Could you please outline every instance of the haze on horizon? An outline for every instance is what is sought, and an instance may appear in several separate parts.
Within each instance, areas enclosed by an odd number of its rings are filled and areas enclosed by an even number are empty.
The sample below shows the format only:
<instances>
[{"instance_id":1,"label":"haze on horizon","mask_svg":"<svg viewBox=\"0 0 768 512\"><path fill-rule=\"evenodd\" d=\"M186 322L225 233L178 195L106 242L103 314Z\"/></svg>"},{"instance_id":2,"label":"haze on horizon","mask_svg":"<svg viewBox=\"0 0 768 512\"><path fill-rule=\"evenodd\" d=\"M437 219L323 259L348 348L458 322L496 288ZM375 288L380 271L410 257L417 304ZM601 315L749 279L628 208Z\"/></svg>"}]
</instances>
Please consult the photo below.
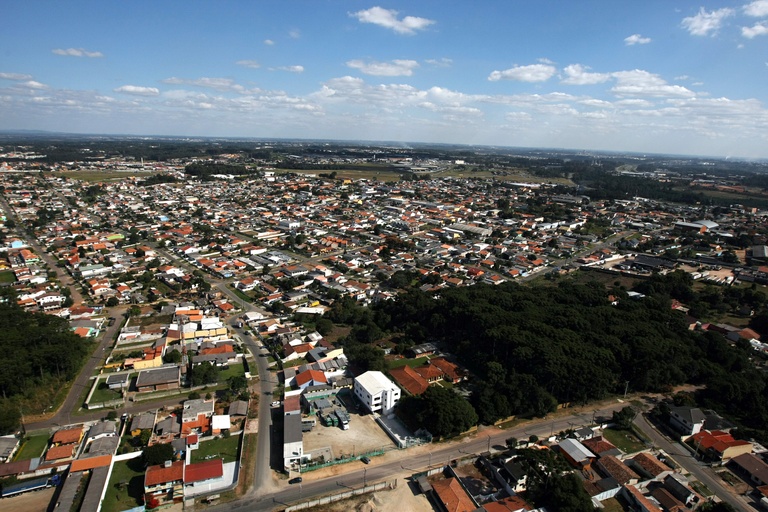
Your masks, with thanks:
<instances>
[{"instance_id":1,"label":"haze on horizon","mask_svg":"<svg viewBox=\"0 0 768 512\"><path fill-rule=\"evenodd\" d=\"M306 139L367 140L557 148L768 159L768 55L768 0L680 2L673 4L663 0L634 3L541 1L527 3L492 0L470 3L457 1L377 2L299 0L285 3L235 1L168 3L141 0L129 3L82 1L52 3L35 0L5 5L6 25L0 35L0 130L41 130L80 133Z\"/></svg>"}]
</instances>

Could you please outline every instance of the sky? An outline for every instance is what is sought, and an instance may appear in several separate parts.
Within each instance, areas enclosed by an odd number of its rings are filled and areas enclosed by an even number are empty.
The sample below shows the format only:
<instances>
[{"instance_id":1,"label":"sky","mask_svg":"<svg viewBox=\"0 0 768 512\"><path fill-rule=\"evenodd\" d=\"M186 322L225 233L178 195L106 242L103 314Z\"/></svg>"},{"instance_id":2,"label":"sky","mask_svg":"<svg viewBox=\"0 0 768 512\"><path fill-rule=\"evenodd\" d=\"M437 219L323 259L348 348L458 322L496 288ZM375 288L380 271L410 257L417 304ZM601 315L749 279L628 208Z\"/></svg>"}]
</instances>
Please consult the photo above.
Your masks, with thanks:
<instances>
[{"instance_id":1,"label":"sky","mask_svg":"<svg viewBox=\"0 0 768 512\"><path fill-rule=\"evenodd\" d=\"M46 130L72 133L388 141L554 148L768 159L768 0L671 1L667 0L423 0L415 1L305 0L49 1L5 1L0 39L0 130Z\"/></svg>"}]
</instances>

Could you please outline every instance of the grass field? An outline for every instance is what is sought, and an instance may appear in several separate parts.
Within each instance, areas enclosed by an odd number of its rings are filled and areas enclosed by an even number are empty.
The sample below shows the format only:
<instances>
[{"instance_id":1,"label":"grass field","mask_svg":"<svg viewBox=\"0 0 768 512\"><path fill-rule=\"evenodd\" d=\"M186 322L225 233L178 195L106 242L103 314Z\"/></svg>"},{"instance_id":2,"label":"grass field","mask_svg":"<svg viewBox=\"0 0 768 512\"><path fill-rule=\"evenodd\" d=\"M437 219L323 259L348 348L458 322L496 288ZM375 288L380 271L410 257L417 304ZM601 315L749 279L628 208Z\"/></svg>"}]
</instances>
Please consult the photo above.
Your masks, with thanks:
<instances>
[{"instance_id":1,"label":"grass field","mask_svg":"<svg viewBox=\"0 0 768 512\"><path fill-rule=\"evenodd\" d=\"M414 359L408 359L406 358L387 361L387 367L390 369L399 368L405 366L416 367L422 365L428 361L428 357L422 357Z\"/></svg>"},{"instance_id":2,"label":"grass field","mask_svg":"<svg viewBox=\"0 0 768 512\"><path fill-rule=\"evenodd\" d=\"M103 379L99 384L91 397L90 403L95 404L119 399L123 396L119 393L106 387L102 387L102 384L105 384L106 380L107 379Z\"/></svg>"},{"instance_id":3,"label":"grass field","mask_svg":"<svg viewBox=\"0 0 768 512\"><path fill-rule=\"evenodd\" d=\"M29 440L24 442L21 448L17 453L13 460L26 460L41 456L48 444L49 436L48 433L30 436Z\"/></svg>"},{"instance_id":4,"label":"grass field","mask_svg":"<svg viewBox=\"0 0 768 512\"><path fill-rule=\"evenodd\" d=\"M605 429L603 432L603 436L610 442L625 453L629 454L637 452L645 449L645 445L630 431L623 430Z\"/></svg>"},{"instance_id":5,"label":"grass field","mask_svg":"<svg viewBox=\"0 0 768 512\"><path fill-rule=\"evenodd\" d=\"M0 271L0 284L10 284L15 282L16 280L14 272L10 270L6 270L4 271Z\"/></svg>"},{"instance_id":6,"label":"grass field","mask_svg":"<svg viewBox=\"0 0 768 512\"><path fill-rule=\"evenodd\" d=\"M80 170L76 171L69 171L56 174L72 179L80 180L90 182L114 181L136 176L143 177L147 177L155 173L151 171L110 171L88 170Z\"/></svg>"},{"instance_id":7,"label":"grass field","mask_svg":"<svg viewBox=\"0 0 768 512\"><path fill-rule=\"evenodd\" d=\"M197 462L220 456L225 463L237 461L239 440L239 436L229 436L231 437L211 440L199 443L199 449L192 451L192 462Z\"/></svg>"},{"instance_id":8,"label":"grass field","mask_svg":"<svg viewBox=\"0 0 768 512\"><path fill-rule=\"evenodd\" d=\"M113 469L104 499L102 503L102 510L105 512L118 512L130 509L143 504L144 478L144 469L141 456L127 461L114 462Z\"/></svg>"},{"instance_id":9,"label":"grass field","mask_svg":"<svg viewBox=\"0 0 768 512\"><path fill-rule=\"evenodd\" d=\"M230 364L226 370L221 370L218 375L218 384L226 384L228 379L231 377L244 375L244 367L242 363L236 364Z\"/></svg>"}]
</instances>

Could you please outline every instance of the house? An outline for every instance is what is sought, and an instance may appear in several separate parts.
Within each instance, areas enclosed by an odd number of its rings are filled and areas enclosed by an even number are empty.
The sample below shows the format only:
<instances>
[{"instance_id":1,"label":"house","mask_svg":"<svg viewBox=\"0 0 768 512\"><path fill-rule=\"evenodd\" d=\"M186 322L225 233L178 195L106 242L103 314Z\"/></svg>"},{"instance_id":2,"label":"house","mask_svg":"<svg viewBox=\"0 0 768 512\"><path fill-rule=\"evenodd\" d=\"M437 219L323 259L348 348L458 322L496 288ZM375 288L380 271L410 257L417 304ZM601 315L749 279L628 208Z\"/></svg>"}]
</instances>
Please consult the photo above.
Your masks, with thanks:
<instances>
[{"instance_id":1,"label":"house","mask_svg":"<svg viewBox=\"0 0 768 512\"><path fill-rule=\"evenodd\" d=\"M183 405L181 428L182 433L187 434L196 431L203 433L207 433L211 427L211 419L214 414L214 406L215 400L193 399L185 401Z\"/></svg>"},{"instance_id":2,"label":"house","mask_svg":"<svg viewBox=\"0 0 768 512\"><path fill-rule=\"evenodd\" d=\"M73 458L78 447L78 443L71 443L69 444L65 444L53 446L48 449L45 456L45 461L48 462L58 461Z\"/></svg>"},{"instance_id":3,"label":"house","mask_svg":"<svg viewBox=\"0 0 768 512\"><path fill-rule=\"evenodd\" d=\"M9 436L4 436L0 437L0 462L7 462L12 458L20 444L18 439L15 436L11 435Z\"/></svg>"},{"instance_id":4,"label":"house","mask_svg":"<svg viewBox=\"0 0 768 512\"><path fill-rule=\"evenodd\" d=\"M140 371L136 381L137 392L141 392L176 389L180 388L180 367L176 366L169 366L144 370Z\"/></svg>"},{"instance_id":5,"label":"house","mask_svg":"<svg viewBox=\"0 0 768 512\"><path fill-rule=\"evenodd\" d=\"M685 437L698 433L702 430L706 417L704 413L698 408L682 406L680 407L670 407L670 424Z\"/></svg>"},{"instance_id":6,"label":"house","mask_svg":"<svg viewBox=\"0 0 768 512\"><path fill-rule=\"evenodd\" d=\"M145 412L133 416L130 426L130 432L132 436L139 436L142 430L151 430L155 427L156 413L154 412Z\"/></svg>"},{"instance_id":7,"label":"house","mask_svg":"<svg viewBox=\"0 0 768 512\"><path fill-rule=\"evenodd\" d=\"M376 371L368 371L355 378L353 388L355 394L370 412L380 412L386 414L392 410L401 397L401 392L399 387L385 376L382 372Z\"/></svg>"},{"instance_id":8,"label":"house","mask_svg":"<svg viewBox=\"0 0 768 512\"><path fill-rule=\"evenodd\" d=\"M397 368L393 368L388 371L390 375L401 388L411 395L417 396L425 392L429 385L429 382L425 379L415 370L407 365Z\"/></svg>"},{"instance_id":9,"label":"house","mask_svg":"<svg viewBox=\"0 0 768 512\"><path fill-rule=\"evenodd\" d=\"M90 442L91 441L107 437L113 437L117 435L117 427L115 421L108 420L106 421L100 421L89 428L86 438Z\"/></svg>"},{"instance_id":10,"label":"house","mask_svg":"<svg viewBox=\"0 0 768 512\"><path fill-rule=\"evenodd\" d=\"M596 457L596 455L589 450L580 442L574 439L568 439L561 441L558 445L558 447L566 459L575 467L581 469L588 469Z\"/></svg>"},{"instance_id":11,"label":"house","mask_svg":"<svg viewBox=\"0 0 768 512\"><path fill-rule=\"evenodd\" d=\"M295 385L301 389L305 389L310 386L324 385L328 383L327 378L323 371L309 369L311 370L306 370L297 374L295 378Z\"/></svg>"},{"instance_id":12,"label":"house","mask_svg":"<svg viewBox=\"0 0 768 512\"><path fill-rule=\"evenodd\" d=\"M223 478L223 461L220 457L212 460L207 460L186 465L183 477L185 488L191 487L195 487L212 483Z\"/></svg>"},{"instance_id":13,"label":"house","mask_svg":"<svg viewBox=\"0 0 768 512\"><path fill-rule=\"evenodd\" d=\"M731 434L717 430L712 431L703 430L689 437L686 443L695 449L697 454L701 454L715 460L727 460L736 456L752 452L753 446L749 441L734 439Z\"/></svg>"},{"instance_id":14,"label":"house","mask_svg":"<svg viewBox=\"0 0 768 512\"><path fill-rule=\"evenodd\" d=\"M127 373L109 375L106 380L106 384L110 390L117 390L128 389L130 382L130 373L125 372Z\"/></svg>"},{"instance_id":15,"label":"house","mask_svg":"<svg viewBox=\"0 0 768 512\"><path fill-rule=\"evenodd\" d=\"M162 505L174 503L179 503L183 501L184 469L185 461L168 461L163 464L148 467L145 472L144 485L145 500L148 505L154 500L158 500L158 505Z\"/></svg>"},{"instance_id":16,"label":"house","mask_svg":"<svg viewBox=\"0 0 768 512\"><path fill-rule=\"evenodd\" d=\"M736 473L740 474L749 479L754 485L759 486L768 485L768 465L759 458L753 454L742 454L731 459L729 466L734 469Z\"/></svg>"},{"instance_id":17,"label":"house","mask_svg":"<svg viewBox=\"0 0 768 512\"><path fill-rule=\"evenodd\" d=\"M55 432L52 438L51 443L54 445L61 445L79 443L82 438L83 432L83 425L79 425L75 427L66 429L61 429Z\"/></svg>"},{"instance_id":18,"label":"house","mask_svg":"<svg viewBox=\"0 0 768 512\"><path fill-rule=\"evenodd\" d=\"M224 430L228 430L231 426L231 421L229 415L213 415L211 418L211 427L212 435L216 435L220 434Z\"/></svg>"},{"instance_id":19,"label":"house","mask_svg":"<svg viewBox=\"0 0 768 512\"><path fill-rule=\"evenodd\" d=\"M622 452L615 446L601 436L589 438L581 441L584 446L599 457L603 457L608 455L621 456Z\"/></svg>"},{"instance_id":20,"label":"house","mask_svg":"<svg viewBox=\"0 0 768 512\"><path fill-rule=\"evenodd\" d=\"M237 400L232 402L229 406L228 413L231 416L246 416L248 409L248 402L243 400Z\"/></svg>"},{"instance_id":21,"label":"house","mask_svg":"<svg viewBox=\"0 0 768 512\"><path fill-rule=\"evenodd\" d=\"M640 476L616 457L612 455L607 455L600 458L596 463L596 465L600 471L602 473L607 477L612 478L621 485L628 484L635 484L640 480Z\"/></svg>"},{"instance_id":22,"label":"house","mask_svg":"<svg viewBox=\"0 0 768 512\"><path fill-rule=\"evenodd\" d=\"M442 505L442 509L448 512L473 512L479 507L463 487L457 478L452 477L446 479L437 481L432 484L432 490L436 497L436 501Z\"/></svg>"},{"instance_id":23,"label":"house","mask_svg":"<svg viewBox=\"0 0 768 512\"><path fill-rule=\"evenodd\" d=\"M630 459L630 464L637 473L649 479L655 478L664 473L673 471L666 464L662 463L659 459L647 452L642 452Z\"/></svg>"},{"instance_id":24,"label":"house","mask_svg":"<svg viewBox=\"0 0 768 512\"><path fill-rule=\"evenodd\" d=\"M519 495L515 495L486 503L480 506L476 511L495 512L521 512L533 510L533 507L521 497Z\"/></svg>"}]
</instances>

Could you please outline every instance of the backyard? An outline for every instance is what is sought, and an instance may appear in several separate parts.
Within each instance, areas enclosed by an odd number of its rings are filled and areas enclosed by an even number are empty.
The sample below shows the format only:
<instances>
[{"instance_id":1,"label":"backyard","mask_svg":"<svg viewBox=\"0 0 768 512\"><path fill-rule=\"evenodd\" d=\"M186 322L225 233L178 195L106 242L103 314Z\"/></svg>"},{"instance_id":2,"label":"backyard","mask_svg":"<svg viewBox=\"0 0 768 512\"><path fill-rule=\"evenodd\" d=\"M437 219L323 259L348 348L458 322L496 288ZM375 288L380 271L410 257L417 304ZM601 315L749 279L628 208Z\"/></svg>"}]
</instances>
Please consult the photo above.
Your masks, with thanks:
<instances>
[{"instance_id":1,"label":"backyard","mask_svg":"<svg viewBox=\"0 0 768 512\"><path fill-rule=\"evenodd\" d=\"M102 503L102 510L105 512L118 512L136 507L143 504L144 478L144 473L145 469L143 465L142 456L125 461L115 462L107 490Z\"/></svg>"},{"instance_id":2,"label":"backyard","mask_svg":"<svg viewBox=\"0 0 768 512\"><path fill-rule=\"evenodd\" d=\"M199 442L199 448L193 451L191 456L192 462L197 462L214 458L221 457L225 463L229 462L233 462L237 460L239 442L240 436L223 437L219 439Z\"/></svg>"},{"instance_id":3,"label":"backyard","mask_svg":"<svg viewBox=\"0 0 768 512\"><path fill-rule=\"evenodd\" d=\"M14 458L14 460L26 460L41 456L48 444L49 437L48 432L44 434L41 434L30 436L28 440L24 441L23 445Z\"/></svg>"}]
</instances>

